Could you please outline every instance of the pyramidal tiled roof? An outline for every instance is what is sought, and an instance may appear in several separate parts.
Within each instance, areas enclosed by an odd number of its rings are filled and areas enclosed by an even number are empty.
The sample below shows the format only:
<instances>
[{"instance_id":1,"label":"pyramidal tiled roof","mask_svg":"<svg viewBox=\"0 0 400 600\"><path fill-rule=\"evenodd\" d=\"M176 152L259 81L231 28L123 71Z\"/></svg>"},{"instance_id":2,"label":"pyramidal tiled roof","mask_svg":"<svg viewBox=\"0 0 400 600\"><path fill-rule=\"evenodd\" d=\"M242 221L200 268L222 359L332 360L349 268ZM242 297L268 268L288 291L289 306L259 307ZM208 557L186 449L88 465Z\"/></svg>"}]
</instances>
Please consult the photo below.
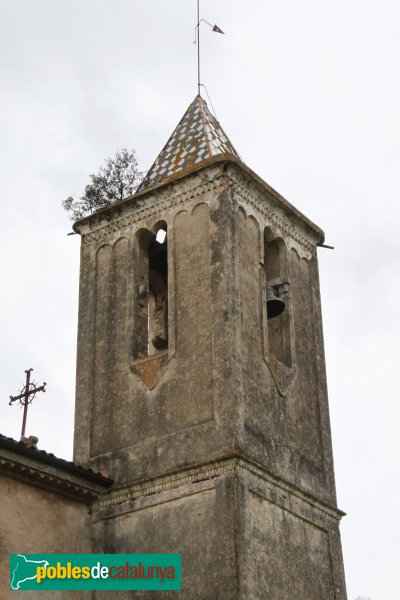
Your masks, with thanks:
<instances>
[{"instance_id":1,"label":"pyramidal tiled roof","mask_svg":"<svg viewBox=\"0 0 400 600\"><path fill-rule=\"evenodd\" d=\"M234 147L222 129L219 123L209 110L206 101L198 94L186 111L183 117L138 188L138 192L157 185L161 183L166 179L211 157L221 154L229 154L239 157Z\"/></svg>"}]
</instances>

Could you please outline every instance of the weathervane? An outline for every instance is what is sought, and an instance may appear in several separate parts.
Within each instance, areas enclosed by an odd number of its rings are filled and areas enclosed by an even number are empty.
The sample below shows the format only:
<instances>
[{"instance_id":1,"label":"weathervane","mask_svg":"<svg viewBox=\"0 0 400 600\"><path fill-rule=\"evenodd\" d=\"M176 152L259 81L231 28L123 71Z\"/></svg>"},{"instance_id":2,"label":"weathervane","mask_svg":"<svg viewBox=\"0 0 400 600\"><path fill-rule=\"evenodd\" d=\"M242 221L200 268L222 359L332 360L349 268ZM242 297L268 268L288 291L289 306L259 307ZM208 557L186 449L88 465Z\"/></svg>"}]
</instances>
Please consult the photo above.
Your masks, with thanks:
<instances>
[{"instance_id":1,"label":"weathervane","mask_svg":"<svg viewBox=\"0 0 400 600\"><path fill-rule=\"evenodd\" d=\"M30 375L33 369L31 368L25 371L26 375L26 381L25 385L21 390L20 394L15 396L10 396L9 406L10 405L17 400L24 407L22 428L21 433L21 441L23 441L25 437L25 432L27 415L28 405L32 402L35 397L37 392L45 392L46 381L42 386L36 387L35 383L30 381Z\"/></svg>"},{"instance_id":2,"label":"weathervane","mask_svg":"<svg viewBox=\"0 0 400 600\"><path fill-rule=\"evenodd\" d=\"M209 25L212 29L212 31L222 34L224 33L217 25L213 25L204 19L200 19L200 0L197 0L197 24L195 30L195 39L194 43L197 44L197 56L198 78L198 84L197 82L198 90L198 95L200 95L200 89L201 85L200 78L200 22L204 22Z\"/></svg>"}]
</instances>

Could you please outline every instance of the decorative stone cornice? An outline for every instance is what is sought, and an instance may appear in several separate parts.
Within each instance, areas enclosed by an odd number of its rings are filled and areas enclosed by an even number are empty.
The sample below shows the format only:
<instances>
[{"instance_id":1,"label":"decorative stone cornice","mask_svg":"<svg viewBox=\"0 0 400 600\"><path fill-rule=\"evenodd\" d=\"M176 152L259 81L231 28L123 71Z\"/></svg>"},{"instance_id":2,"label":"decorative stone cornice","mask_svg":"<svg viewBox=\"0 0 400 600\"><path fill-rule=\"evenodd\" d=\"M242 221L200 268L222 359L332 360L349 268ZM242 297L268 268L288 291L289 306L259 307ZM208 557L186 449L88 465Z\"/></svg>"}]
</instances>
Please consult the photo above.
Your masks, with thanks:
<instances>
[{"instance_id":1,"label":"decorative stone cornice","mask_svg":"<svg viewBox=\"0 0 400 600\"><path fill-rule=\"evenodd\" d=\"M104 219L105 215L99 214L98 221L93 226L93 230L87 233L82 233L82 245L87 245L93 243L106 242L116 233L123 233L127 231L134 225L142 222L150 217L159 215L172 208L187 204L192 201L205 195L206 193L226 186L226 179L218 169L218 175L210 179L204 179L199 181L199 176L189 180L192 185L184 185L180 184L170 185L157 191L146 197L141 197L138 202L127 205L121 204L121 214L113 214L113 219L109 221Z\"/></svg>"},{"instance_id":2,"label":"decorative stone cornice","mask_svg":"<svg viewBox=\"0 0 400 600\"><path fill-rule=\"evenodd\" d=\"M7 458L0 457L0 473L13 478L57 494L72 498L86 504L91 504L97 497L104 488L94 486L92 487L81 484L66 477L62 477L36 467L18 462L18 461Z\"/></svg>"},{"instance_id":3,"label":"decorative stone cornice","mask_svg":"<svg viewBox=\"0 0 400 600\"><path fill-rule=\"evenodd\" d=\"M198 199L203 201L206 194L216 190L229 189L234 193L239 200L238 205L242 205L248 214L253 214L262 225L270 227L272 231L283 238L286 242L289 248L294 248L300 256L310 259L315 251L315 246L298 230L291 223L289 219L283 218L277 209L279 201L260 188L260 192L249 190L245 183L245 175L241 175L237 168L231 169L229 174L225 173L215 165L210 165L206 171L193 173L185 178L156 189L147 195L141 195L136 202L132 201L122 203L110 214L106 212L94 215L91 224L91 229L86 233L82 227L82 245L110 243L115 235L126 235L133 226L152 217L165 216L166 211L185 205L189 205Z\"/></svg>"},{"instance_id":4,"label":"decorative stone cornice","mask_svg":"<svg viewBox=\"0 0 400 600\"><path fill-rule=\"evenodd\" d=\"M105 494L98 498L93 507L94 511L114 506L143 497L174 490L189 484L194 484L206 480L211 480L228 472L232 472L235 468L235 463L231 461L223 461L216 463L211 463L202 467L198 467L156 478L152 480L117 489L113 493Z\"/></svg>"},{"instance_id":5,"label":"decorative stone cornice","mask_svg":"<svg viewBox=\"0 0 400 600\"><path fill-rule=\"evenodd\" d=\"M223 459L193 468L183 470L147 481L125 486L105 492L94 501L92 509L93 519L111 518L143 508L156 505L182 497L215 489L215 481L222 476L229 474L234 474L242 478L249 490L271 502L280 506L286 510L328 528L332 525L336 525L344 513L335 507L329 505L310 495L305 493L298 488L273 476L260 466L240 456Z\"/></svg>"},{"instance_id":6,"label":"decorative stone cornice","mask_svg":"<svg viewBox=\"0 0 400 600\"><path fill-rule=\"evenodd\" d=\"M269 227L273 232L275 236L281 236L285 242L289 249L294 248L301 257L311 259L315 251L315 245L311 244L289 221L281 217L277 213L276 208L272 207L272 203L266 201L265 192L263 195L250 191L243 182L236 178L230 177L231 187L240 200L239 203L245 210L248 215L252 214L258 221L263 217L263 225Z\"/></svg>"}]
</instances>

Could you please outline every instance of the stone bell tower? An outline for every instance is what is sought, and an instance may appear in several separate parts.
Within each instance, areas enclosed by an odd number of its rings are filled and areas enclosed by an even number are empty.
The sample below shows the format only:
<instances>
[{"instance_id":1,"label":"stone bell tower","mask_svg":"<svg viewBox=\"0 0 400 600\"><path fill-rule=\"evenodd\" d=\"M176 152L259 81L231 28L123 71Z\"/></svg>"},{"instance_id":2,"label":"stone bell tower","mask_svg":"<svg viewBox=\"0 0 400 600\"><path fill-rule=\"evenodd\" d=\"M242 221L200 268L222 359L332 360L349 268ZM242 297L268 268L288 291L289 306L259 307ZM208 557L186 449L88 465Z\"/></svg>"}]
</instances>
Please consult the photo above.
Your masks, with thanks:
<instances>
[{"instance_id":1,"label":"stone bell tower","mask_svg":"<svg viewBox=\"0 0 400 600\"><path fill-rule=\"evenodd\" d=\"M342 515L336 504L325 370L316 247L323 242L324 233L245 165L202 98L197 95L143 181L136 194L74 224L82 240L74 461L111 474L116 484L95 502L92 513L94 552L179 552L183 558L183 600L345 600L346 596L338 523ZM136 592L135 598L164 598L164 592ZM113 598L112 592L104 592L95 598Z\"/></svg>"}]
</instances>

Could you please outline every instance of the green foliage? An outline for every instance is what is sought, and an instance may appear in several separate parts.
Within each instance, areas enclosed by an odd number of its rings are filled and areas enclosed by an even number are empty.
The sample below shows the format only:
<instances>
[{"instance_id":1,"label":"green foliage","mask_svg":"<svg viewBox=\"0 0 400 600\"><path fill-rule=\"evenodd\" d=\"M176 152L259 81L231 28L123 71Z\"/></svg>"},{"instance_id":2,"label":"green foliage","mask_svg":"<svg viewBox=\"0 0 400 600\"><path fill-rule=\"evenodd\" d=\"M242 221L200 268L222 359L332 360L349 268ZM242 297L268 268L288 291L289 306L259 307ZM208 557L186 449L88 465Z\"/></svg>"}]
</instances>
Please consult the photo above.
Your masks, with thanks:
<instances>
[{"instance_id":1,"label":"green foliage","mask_svg":"<svg viewBox=\"0 0 400 600\"><path fill-rule=\"evenodd\" d=\"M90 183L85 187L84 194L78 198L71 196L62 201L62 206L69 214L71 219L75 221L91 214L96 211L133 194L137 188L143 175L138 168L134 150L129 151L125 148L115 154L115 158L109 158L105 161L105 165L100 168L97 174L90 174Z\"/></svg>"}]
</instances>

